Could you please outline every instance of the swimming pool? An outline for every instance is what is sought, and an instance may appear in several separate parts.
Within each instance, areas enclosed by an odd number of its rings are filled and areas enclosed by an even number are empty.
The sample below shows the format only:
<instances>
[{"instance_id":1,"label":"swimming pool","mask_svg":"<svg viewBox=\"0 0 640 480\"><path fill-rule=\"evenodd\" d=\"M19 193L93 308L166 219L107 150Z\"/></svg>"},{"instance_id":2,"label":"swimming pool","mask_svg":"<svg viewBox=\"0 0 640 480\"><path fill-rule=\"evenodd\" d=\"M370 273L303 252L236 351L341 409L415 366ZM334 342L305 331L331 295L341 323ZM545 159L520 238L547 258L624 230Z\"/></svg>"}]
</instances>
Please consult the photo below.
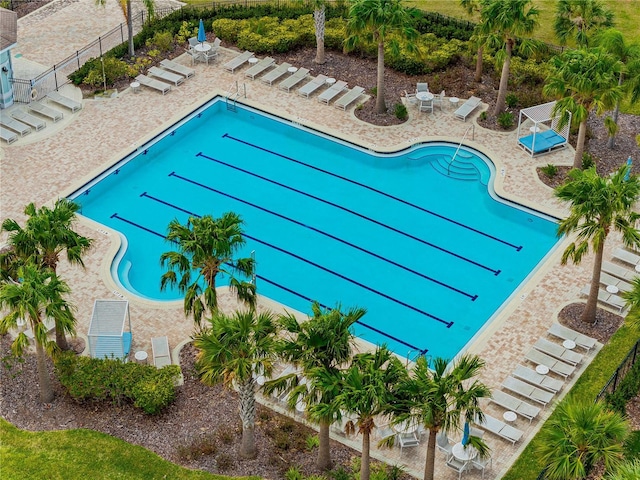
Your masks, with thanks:
<instances>
[{"instance_id":1,"label":"swimming pool","mask_svg":"<svg viewBox=\"0 0 640 480\"><path fill-rule=\"evenodd\" d=\"M385 343L398 354L412 357L420 353L452 359L481 330L558 242L555 221L535 212L506 203L490 192L494 166L485 156L468 148L441 142L420 145L392 154L378 154L239 105L236 112L229 112L224 101L213 101L71 195L82 206L82 214L122 233L125 241L112 269L117 282L131 293L149 299L163 301L180 299L178 291L160 292L160 254L173 248L164 239L169 221L176 218L183 222L191 215L219 215L232 210L244 219L247 244L242 256L256 255L258 293L306 313L313 299L330 308L336 305L365 307L368 311L355 331L359 336L375 344Z\"/></svg>"}]
</instances>

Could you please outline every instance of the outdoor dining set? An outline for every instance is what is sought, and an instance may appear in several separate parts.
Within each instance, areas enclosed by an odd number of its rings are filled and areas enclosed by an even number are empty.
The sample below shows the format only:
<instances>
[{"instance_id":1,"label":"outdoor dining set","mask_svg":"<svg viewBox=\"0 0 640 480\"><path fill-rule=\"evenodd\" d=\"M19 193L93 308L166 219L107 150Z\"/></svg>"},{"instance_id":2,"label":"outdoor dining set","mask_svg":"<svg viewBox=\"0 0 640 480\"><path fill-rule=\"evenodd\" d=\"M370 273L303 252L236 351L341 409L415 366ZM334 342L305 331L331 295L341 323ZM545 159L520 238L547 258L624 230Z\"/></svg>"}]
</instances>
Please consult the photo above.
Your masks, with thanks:
<instances>
[{"instance_id":1,"label":"outdoor dining set","mask_svg":"<svg viewBox=\"0 0 640 480\"><path fill-rule=\"evenodd\" d=\"M480 99L474 96L471 97L458 107L460 99L456 97L448 97L448 103L446 100L445 92L443 89L439 94L435 94L429 91L428 82L421 82L416 84L416 89L415 93L409 93L405 91L405 99L408 105L414 105L418 106L418 111L423 112L434 113L434 108L438 106L442 112L446 107L451 108L456 108L454 116L464 121L481 103Z\"/></svg>"}]
</instances>

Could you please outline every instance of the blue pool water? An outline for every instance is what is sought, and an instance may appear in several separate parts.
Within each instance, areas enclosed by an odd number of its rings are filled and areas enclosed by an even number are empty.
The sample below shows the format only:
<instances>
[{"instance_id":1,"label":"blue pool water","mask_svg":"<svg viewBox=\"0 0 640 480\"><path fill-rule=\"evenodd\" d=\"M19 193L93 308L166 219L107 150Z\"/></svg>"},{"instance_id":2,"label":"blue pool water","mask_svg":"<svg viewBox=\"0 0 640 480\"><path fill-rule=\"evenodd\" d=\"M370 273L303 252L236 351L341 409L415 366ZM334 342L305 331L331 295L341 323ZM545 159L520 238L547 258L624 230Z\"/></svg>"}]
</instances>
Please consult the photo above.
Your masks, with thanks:
<instances>
[{"instance_id":1,"label":"blue pool water","mask_svg":"<svg viewBox=\"0 0 640 480\"><path fill-rule=\"evenodd\" d=\"M490 161L474 150L445 143L422 144L393 154L376 154L244 108L229 113L224 102L215 101L196 112L192 119L181 121L154 142L140 149L71 196L82 205L82 214L122 233L126 247L116 259L113 269L121 286L137 296L163 301L180 299L178 291L160 291L160 254L173 248L164 238L168 224L174 217L185 223L189 215L219 215L232 210L244 218L247 243L242 255L255 251L258 293L306 313L313 299L326 306L365 307L368 311L355 333L374 344L385 343L400 355L415 357L419 352L452 359L479 332L557 243L555 220L510 204L489 193L494 169Z\"/></svg>"}]
</instances>

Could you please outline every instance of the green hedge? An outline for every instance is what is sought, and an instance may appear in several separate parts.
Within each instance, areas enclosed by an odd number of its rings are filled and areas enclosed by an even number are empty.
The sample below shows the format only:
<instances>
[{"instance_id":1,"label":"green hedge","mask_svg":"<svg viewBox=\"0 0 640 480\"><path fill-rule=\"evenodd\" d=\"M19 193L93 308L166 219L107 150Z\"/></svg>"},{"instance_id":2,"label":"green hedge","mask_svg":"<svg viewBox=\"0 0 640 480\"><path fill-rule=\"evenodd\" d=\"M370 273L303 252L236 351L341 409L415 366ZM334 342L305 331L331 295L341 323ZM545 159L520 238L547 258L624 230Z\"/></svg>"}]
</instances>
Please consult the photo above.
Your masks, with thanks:
<instances>
[{"instance_id":1,"label":"green hedge","mask_svg":"<svg viewBox=\"0 0 640 480\"><path fill-rule=\"evenodd\" d=\"M175 384L180 375L180 367L172 365L159 369L153 366L134 363L125 363L118 359L98 359L75 355L70 352L64 352L55 359L55 371L61 383L67 390L71 397L79 401L103 401L109 399L119 404L125 401L131 401L135 407L141 408L146 414L156 414L175 400Z\"/></svg>"},{"instance_id":2,"label":"green hedge","mask_svg":"<svg viewBox=\"0 0 640 480\"><path fill-rule=\"evenodd\" d=\"M624 378L617 387L615 392L607 395L605 399L610 407L624 415L626 412L625 408L628 401L636 396L640 391L640 361L637 361L627 373Z\"/></svg>"}]
</instances>

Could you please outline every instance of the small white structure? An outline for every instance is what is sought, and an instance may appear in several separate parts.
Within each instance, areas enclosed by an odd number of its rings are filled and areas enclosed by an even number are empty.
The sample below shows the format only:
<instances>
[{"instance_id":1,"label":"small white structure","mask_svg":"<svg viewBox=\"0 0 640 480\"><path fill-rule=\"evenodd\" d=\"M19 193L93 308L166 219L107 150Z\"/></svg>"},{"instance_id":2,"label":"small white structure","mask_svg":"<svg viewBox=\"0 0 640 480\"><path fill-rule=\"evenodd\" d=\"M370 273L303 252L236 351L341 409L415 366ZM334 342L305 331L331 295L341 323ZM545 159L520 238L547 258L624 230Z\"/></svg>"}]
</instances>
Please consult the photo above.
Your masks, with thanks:
<instances>
[{"instance_id":1,"label":"small white structure","mask_svg":"<svg viewBox=\"0 0 640 480\"><path fill-rule=\"evenodd\" d=\"M116 358L124 360L126 359L130 351L132 339L131 326L128 301L124 300L95 300L92 316L89 328L88 337L90 356L93 358Z\"/></svg>"},{"instance_id":2,"label":"small white structure","mask_svg":"<svg viewBox=\"0 0 640 480\"><path fill-rule=\"evenodd\" d=\"M554 101L543 104L523 109L520 112L517 135L518 140L518 144L533 156L545 154L566 146L568 142L572 113L568 112L569 119L566 125L560 130L559 125L560 115L554 115L553 111L557 101ZM528 127L524 126L523 136L521 136L521 128L528 119L534 124Z\"/></svg>"}]
</instances>

